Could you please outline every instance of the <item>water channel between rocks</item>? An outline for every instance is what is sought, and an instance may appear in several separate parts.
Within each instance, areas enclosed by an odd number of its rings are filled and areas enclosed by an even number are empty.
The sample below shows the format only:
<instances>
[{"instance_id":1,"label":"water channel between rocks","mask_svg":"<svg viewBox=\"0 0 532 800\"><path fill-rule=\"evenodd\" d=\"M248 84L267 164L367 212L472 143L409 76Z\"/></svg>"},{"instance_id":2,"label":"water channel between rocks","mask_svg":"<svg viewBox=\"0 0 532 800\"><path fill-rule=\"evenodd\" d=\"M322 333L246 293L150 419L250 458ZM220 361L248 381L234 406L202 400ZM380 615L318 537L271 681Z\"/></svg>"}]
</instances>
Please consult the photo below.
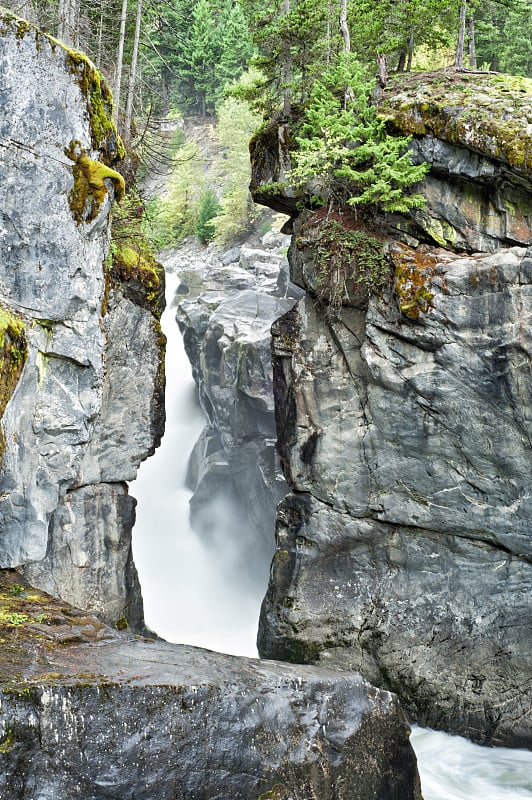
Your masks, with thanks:
<instances>
[{"instance_id":1,"label":"water channel between rocks","mask_svg":"<svg viewBox=\"0 0 532 800\"><path fill-rule=\"evenodd\" d=\"M232 551L229 541L223 549L206 547L191 529L188 521L190 492L183 487L190 452L206 421L195 401L191 369L175 319L175 295L179 281L177 275L169 273L167 277L167 307L161 322L168 340L166 362L166 431L160 448L141 467L137 481L130 488L138 502L133 544L135 561L141 582L147 625L167 641L189 644L235 655L257 656L255 641L260 604L267 586L256 586L254 590L233 580ZM412 742L418 758L424 800L532 800L532 753L524 750L479 747L461 738L414 727Z\"/></svg>"}]
</instances>

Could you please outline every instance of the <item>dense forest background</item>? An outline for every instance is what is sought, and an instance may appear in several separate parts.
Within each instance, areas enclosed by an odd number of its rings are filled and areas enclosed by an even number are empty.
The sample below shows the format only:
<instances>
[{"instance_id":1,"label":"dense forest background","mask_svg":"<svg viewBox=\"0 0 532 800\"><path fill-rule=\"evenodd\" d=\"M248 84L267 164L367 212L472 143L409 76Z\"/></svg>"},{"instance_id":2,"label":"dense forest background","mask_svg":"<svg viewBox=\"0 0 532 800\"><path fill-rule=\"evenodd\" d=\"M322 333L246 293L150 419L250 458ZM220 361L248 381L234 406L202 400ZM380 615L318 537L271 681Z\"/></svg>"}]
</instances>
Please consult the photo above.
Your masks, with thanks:
<instances>
[{"instance_id":1,"label":"dense forest background","mask_svg":"<svg viewBox=\"0 0 532 800\"><path fill-rule=\"evenodd\" d=\"M165 199L151 202L159 245L175 242L195 229L203 242L216 236L223 242L236 237L238 230L252 225L257 215L247 195L247 141L261 118L312 102L315 83L333 67L340 54L348 52L371 80L387 72L434 69L451 66L496 71L532 77L532 2L528 0L7 0L6 7L78 49L85 51L108 80L114 92L116 123L130 151L152 167L168 160L174 165ZM225 152L223 172L206 180L197 145L185 140L183 120L200 117L216 124L213 135ZM177 119L171 134L161 137L161 120Z\"/></svg>"},{"instance_id":2,"label":"dense forest background","mask_svg":"<svg viewBox=\"0 0 532 800\"><path fill-rule=\"evenodd\" d=\"M227 86L236 80L252 62L262 71L262 104L276 104L288 82L294 93L304 94L313 78L343 45L340 19L344 8L351 48L361 62L374 63L378 53L386 56L390 70L425 69L453 64L461 26L465 34L463 66L532 76L532 3L528 0L47 0L45 0L8 0L7 5L14 13L33 22L88 54L111 83L123 117L131 92L134 113L139 118L149 113L164 117L173 108L185 114L213 114Z\"/></svg>"}]
</instances>

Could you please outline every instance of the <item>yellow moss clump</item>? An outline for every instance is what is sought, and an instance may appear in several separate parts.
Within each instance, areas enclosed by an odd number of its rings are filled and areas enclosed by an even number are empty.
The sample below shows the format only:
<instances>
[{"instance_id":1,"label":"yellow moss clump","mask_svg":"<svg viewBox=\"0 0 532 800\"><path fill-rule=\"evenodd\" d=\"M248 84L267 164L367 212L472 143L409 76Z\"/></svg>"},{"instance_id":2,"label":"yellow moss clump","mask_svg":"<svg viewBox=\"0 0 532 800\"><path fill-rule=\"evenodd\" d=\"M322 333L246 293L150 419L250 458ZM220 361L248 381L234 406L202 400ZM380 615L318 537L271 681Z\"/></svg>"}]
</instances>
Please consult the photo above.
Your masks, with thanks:
<instances>
[{"instance_id":1,"label":"yellow moss clump","mask_svg":"<svg viewBox=\"0 0 532 800\"><path fill-rule=\"evenodd\" d=\"M125 155L125 150L122 142L117 133L112 114L112 93L107 83L95 66L85 54L71 49L66 49L66 64L77 79L81 90L87 102L87 110L90 122L90 129L93 149L100 151L103 161L108 165L119 159L123 159Z\"/></svg>"},{"instance_id":2,"label":"yellow moss clump","mask_svg":"<svg viewBox=\"0 0 532 800\"><path fill-rule=\"evenodd\" d=\"M161 305L164 282L164 268L157 261L143 229L144 207L142 199L134 192L126 195L121 206L114 209L112 223L112 234L107 273L111 285L130 284L128 290L133 292L135 302L148 308L158 320L162 311Z\"/></svg>"},{"instance_id":3,"label":"yellow moss clump","mask_svg":"<svg viewBox=\"0 0 532 800\"><path fill-rule=\"evenodd\" d=\"M434 275L437 261L435 256L422 247L416 250L400 243L395 243L390 249L390 257L395 268L394 285L394 290L399 302L401 313L413 320L418 320L422 314L429 312L433 305L432 279Z\"/></svg>"},{"instance_id":4,"label":"yellow moss clump","mask_svg":"<svg viewBox=\"0 0 532 800\"><path fill-rule=\"evenodd\" d=\"M125 193L125 185L124 178L116 171L101 162L89 158L79 142L71 142L69 148L65 148L65 153L74 163L72 170L74 178L74 185L68 197L71 210L77 223L89 222L96 218L103 202L108 193L108 187L105 182L109 180L114 185L115 197L119 203L123 198Z\"/></svg>"},{"instance_id":5,"label":"yellow moss clump","mask_svg":"<svg viewBox=\"0 0 532 800\"><path fill-rule=\"evenodd\" d=\"M117 245L113 253L113 266L118 270L121 280L138 280L147 290L155 290L159 285L160 281L154 265L145 257L139 251L128 245Z\"/></svg>"},{"instance_id":6,"label":"yellow moss clump","mask_svg":"<svg viewBox=\"0 0 532 800\"><path fill-rule=\"evenodd\" d=\"M3 415L6 406L16 386L27 357L27 344L24 325L21 319L5 309L0 307L0 420ZM5 446L2 430L0 426L0 465Z\"/></svg>"}]
</instances>

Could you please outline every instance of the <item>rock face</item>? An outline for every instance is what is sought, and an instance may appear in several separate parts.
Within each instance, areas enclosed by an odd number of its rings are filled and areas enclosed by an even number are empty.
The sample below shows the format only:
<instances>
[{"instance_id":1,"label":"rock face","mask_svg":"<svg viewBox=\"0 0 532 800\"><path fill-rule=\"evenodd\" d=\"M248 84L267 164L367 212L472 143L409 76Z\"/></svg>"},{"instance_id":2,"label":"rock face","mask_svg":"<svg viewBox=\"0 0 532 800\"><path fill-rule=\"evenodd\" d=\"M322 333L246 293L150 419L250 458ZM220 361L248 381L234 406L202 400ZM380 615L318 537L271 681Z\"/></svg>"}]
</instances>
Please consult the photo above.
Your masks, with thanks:
<instances>
[{"instance_id":1,"label":"rock face","mask_svg":"<svg viewBox=\"0 0 532 800\"><path fill-rule=\"evenodd\" d=\"M219 254L201 252L195 258L191 247L170 261L168 268L177 270L181 284L177 315L198 390L199 400L207 418L207 425L192 454L188 477L189 488L194 492L191 502L191 523L205 539L226 536L239 543L243 572L253 581L272 555L272 534L277 504L287 490L275 453L276 432L272 389L271 324L292 307L301 290L286 281L287 260L279 253L289 237L267 234L261 248L246 246Z\"/></svg>"},{"instance_id":2,"label":"rock face","mask_svg":"<svg viewBox=\"0 0 532 800\"><path fill-rule=\"evenodd\" d=\"M426 207L409 219L382 218L379 232L386 234L390 275L383 291L372 294L366 305L350 298L338 309L316 301L316 254L320 239L309 234L321 225L319 214L303 214L295 223L290 259L293 276L310 294L276 324L274 336L274 378L280 455L292 492L282 502L277 519L277 548L260 622L259 651L263 656L356 669L373 682L397 691L414 720L486 743L532 745L530 671L532 652L530 593L531 567L531 292L532 262L531 233L532 174L527 159L513 161L506 149L486 145L480 133L454 138L446 125L435 125L436 112L418 133L412 146L434 166L419 190L427 196ZM410 107L398 87L383 107L390 123L408 132L406 119L424 119L423 103L411 88ZM532 105L532 86L526 82L514 102ZM453 106L441 97L441 117ZM348 213L338 221L345 228L351 224ZM260 159L253 174L259 182Z\"/></svg>"},{"instance_id":3,"label":"rock face","mask_svg":"<svg viewBox=\"0 0 532 800\"><path fill-rule=\"evenodd\" d=\"M86 800L173 800L178 797L199 800L257 800L261 798L304 800L312 796L324 800L421 800L415 758L408 740L408 727L395 696L374 688L353 672L340 676L324 669L224 656L195 648L121 637L97 620L13 582L13 575L0 573L1 631L4 643L0 661L0 800L57 800L78 795ZM5 623L7 617L24 609L27 621L14 626ZM11 681L3 672L8 655Z\"/></svg>"},{"instance_id":4,"label":"rock face","mask_svg":"<svg viewBox=\"0 0 532 800\"><path fill-rule=\"evenodd\" d=\"M4 17L0 42L0 71L2 81L0 177L4 188L0 226L0 304L24 326L28 357L2 418L5 446L0 471L0 564L5 567L22 567L34 584L104 617L109 623L125 616L133 626L142 626L142 604L129 544L135 501L128 496L126 481L134 479L137 466L156 446L163 422L160 412L162 342L154 314L128 300L126 286L111 280L105 265L109 242L109 212L114 192L122 192L121 177L107 166L118 158L120 147L111 117L110 94L89 61L20 21Z\"/></svg>"}]
</instances>

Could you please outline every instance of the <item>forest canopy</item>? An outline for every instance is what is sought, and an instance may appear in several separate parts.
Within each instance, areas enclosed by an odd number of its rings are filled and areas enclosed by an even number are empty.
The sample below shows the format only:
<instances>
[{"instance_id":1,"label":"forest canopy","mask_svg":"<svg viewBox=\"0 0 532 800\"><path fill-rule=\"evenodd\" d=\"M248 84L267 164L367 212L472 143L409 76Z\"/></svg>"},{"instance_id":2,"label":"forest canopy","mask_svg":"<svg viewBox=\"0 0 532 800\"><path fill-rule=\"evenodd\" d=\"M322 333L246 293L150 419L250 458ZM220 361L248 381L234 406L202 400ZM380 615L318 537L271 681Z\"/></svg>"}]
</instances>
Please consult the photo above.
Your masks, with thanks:
<instances>
[{"instance_id":1,"label":"forest canopy","mask_svg":"<svg viewBox=\"0 0 532 800\"><path fill-rule=\"evenodd\" d=\"M528 0L8 0L7 5L14 13L34 22L74 47L84 50L108 79L119 102L122 120L130 104L127 129L132 117L165 116L172 108L188 114L214 113L226 90L248 67L251 60L263 75L251 92L259 110L268 112L283 105L287 95L299 102L307 97L313 80L346 44L340 25L343 7L345 11L345 30L349 31L351 52L375 75L377 54L386 58L389 71L448 66L458 59L464 67L494 70L532 77L532 3ZM456 53L461 36L463 44L461 56Z\"/></svg>"}]
</instances>

